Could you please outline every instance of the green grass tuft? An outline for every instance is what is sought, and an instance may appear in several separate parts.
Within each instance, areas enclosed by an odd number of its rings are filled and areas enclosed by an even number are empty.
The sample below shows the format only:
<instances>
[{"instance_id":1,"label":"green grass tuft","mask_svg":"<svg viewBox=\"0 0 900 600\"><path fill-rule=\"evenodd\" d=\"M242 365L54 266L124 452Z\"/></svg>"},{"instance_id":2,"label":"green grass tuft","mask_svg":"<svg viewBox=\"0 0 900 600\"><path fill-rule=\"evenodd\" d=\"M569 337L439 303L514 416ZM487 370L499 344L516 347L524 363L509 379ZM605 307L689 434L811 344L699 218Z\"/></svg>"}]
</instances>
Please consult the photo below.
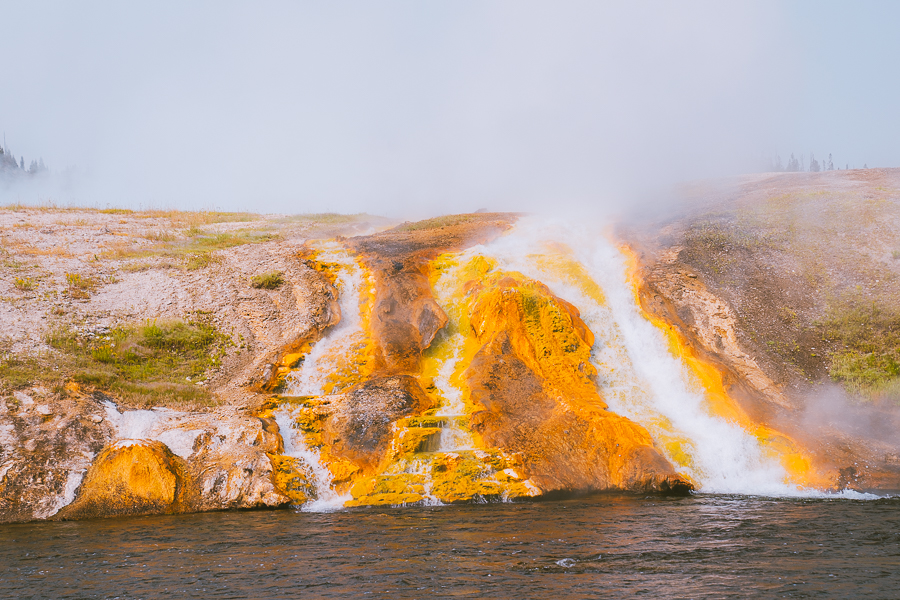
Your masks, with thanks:
<instances>
[{"instance_id":1,"label":"green grass tuft","mask_svg":"<svg viewBox=\"0 0 900 600\"><path fill-rule=\"evenodd\" d=\"M213 397L203 386L197 385L209 370L217 367L232 341L210 324L202 321L179 321L175 320L122 326L101 333L86 333L65 325L52 330L46 341L55 352L39 357L20 357L10 353L0 354L0 387L15 389L41 384L60 391L67 381L72 381L110 393L130 406L179 406L187 403L209 405Z\"/></svg>"},{"instance_id":2,"label":"green grass tuft","mask_svg":"<svg viewBox=\"0 0 900 600\"><path fill-rule=\"evenodd\" d=\"M253 288L262 289L276 289L283 285L285 280L282 272L276 271L253 276L251 280L251 284Z\"/></svg>"},{"instance_id":3,"label":"green grass tuft","mask_svg":"<svg viewBox=\"0 0 900 600\"><path fill-rule=\"evenodd\" d=\"M842 383L849 389L865 397L873 398L880 395L900 382L900 314L880 307L875 303L852 302L843 304L832 310L823 328L825 340L837 344L837 349L831 353L830 377Z\"/></svg>"},{"instance_id":4,"label":"green grass tuft","mask_svg":"<svg viewBox=\"0 0 900 600\"><path fill-rule=\"evenodd\" d=\"M22 278L14 278L14 284L15 288L21 291L29 291L35 288L35 284L34 280L28 277Z\"/></svg>"}]
</instances>

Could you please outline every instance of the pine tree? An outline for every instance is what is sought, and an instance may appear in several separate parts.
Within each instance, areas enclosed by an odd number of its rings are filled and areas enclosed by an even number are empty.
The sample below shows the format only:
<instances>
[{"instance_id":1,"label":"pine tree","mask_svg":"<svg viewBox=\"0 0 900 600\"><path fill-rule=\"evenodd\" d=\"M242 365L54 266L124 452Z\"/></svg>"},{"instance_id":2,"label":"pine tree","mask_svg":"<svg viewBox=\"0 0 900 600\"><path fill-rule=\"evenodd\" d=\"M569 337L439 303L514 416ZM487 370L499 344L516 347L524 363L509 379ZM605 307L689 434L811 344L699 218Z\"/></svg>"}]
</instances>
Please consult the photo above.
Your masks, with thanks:
<instances>
[{"instance_id":1,"label":"pine tree","mask_svg":"<svg viewBox=\"0 0 900 600\"><path fill-rule=\"evenodd\" d=\"M19 167L22 171L23 170L25 169L24 162L24 157L22 156L20 156L20 160Z\"/></svg>"},{"instance_id":2,"label":"pine tree","mask_svg":"<svg viewBox=\"0 0 900 600\"><path fill-rule=\"evenodd\" d=\"M793 153L792 153L790 158L787 164L786 170L790 172L795 172L800 170L800 163Z\"/></svg>"},{"instance_id":3,"label":"pine tree","mask_svg":"<svg viewBox=\"0 0 900 600\"><path fill-rule=\"evenodd\" d=\"M834 166L831 153L829 153L828 160L826 167L827 171L832 171L834 170Z\"/></svg>"},{"instance_id":4,"label":"pine tree","mask_svg":"<svg viewBox=\"0 0 900 600\"><path fill-rule=\"evenodd\" d=\"M813 153L811 151L810 158L810 162L809 171L812 172L819 172L820 170L820 166L818 162L815 158Z\"/></svg>"}]
</instances>

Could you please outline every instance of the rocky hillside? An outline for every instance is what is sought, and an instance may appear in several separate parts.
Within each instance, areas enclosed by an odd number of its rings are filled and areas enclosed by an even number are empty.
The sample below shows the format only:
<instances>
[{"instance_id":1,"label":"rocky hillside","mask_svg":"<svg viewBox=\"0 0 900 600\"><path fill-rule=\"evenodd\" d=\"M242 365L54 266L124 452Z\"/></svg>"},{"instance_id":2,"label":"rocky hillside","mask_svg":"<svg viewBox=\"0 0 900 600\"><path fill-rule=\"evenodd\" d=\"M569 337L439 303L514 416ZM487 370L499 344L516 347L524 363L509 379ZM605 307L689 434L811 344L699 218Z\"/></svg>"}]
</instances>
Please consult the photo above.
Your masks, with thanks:
<instances>
[{"instance_id":1,"label":"rocky hillside","mask_svg":"<svg viewBox=\"0 0 900 600\"><path fill-rule=\"evenodd\" d=\"M667 391L684 398L698 415L752 446L741 464L762 463L774 483L802 490L900 489L897 430L898 324L898 172L869 170L765 176L686 190L686 204L657 223L621 224L609 246L615 260L601 268L566 233L551 233L520 215L481 213L396 225L374 217L322 215L283 217L242 214L7 208L0 211L0 521L14 521L282 506L333 506L513 500L598 491L683 493L716 488L716 457L679 417L688 405L666 412ZM665 344L651 358L673 374L666 385L640 361L628 310L650 328L641 345Z\"/></svg>"},{"instance_id":2,"label":"rocky hillside","mask_svg":"<svg viewBox=\"0 0 900 600\"><path fill-rule=\"evenodd\" d=\"M698 185L684 191L685 198L676 213L656 222L622 227L619 234L639 252L642 306L649 313L674 326L686 344L722 372L747 419L776 425L811 449L820 464L830 464L841 473L841 485L852 483L865 487L898 487L900 424L900 220L900 168L750 176L740 180Z\"/></svg>"}]
</instances>

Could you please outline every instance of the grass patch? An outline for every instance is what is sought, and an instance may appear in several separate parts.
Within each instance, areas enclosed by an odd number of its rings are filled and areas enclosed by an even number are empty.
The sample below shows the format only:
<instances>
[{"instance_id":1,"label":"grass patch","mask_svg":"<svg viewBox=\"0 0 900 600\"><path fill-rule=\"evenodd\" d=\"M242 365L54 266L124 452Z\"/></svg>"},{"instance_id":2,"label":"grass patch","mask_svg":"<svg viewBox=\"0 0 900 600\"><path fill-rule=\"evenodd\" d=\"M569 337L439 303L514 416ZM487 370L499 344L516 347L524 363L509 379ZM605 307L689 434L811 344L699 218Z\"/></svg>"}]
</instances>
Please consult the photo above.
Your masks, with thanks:
<instances>
[{"instance_id":1,"label":"grass patch","mask_svg":"<svg viewBox=\"0 0 900 600\"><path fill-rule=\"evenodd\" d=\"M53 372L48 373L48 361L33 357L25 357L9 353L9 345L5 345L0 351L0 383L10 390L18 389L31 386L36 382L47 382L48 374L53 381L49 382L52 387L61 387L61 383Z\"/></svg>"},{"instance_id":2,"label":"grass patch","mask_svg":"<svg viewBox=\"0 0 900 600\"><path fill-rule=\"evenodd\" d=\"M66 273L65 275L67 286L66 294L70 297L80 299L86 299L90 297L90 293L96 290L100 282L97 278L91 277L83 277L79 274L73 273Z\"/></svg>"},{"instance_id":3,"label":"grass patch","mask_svg":"<svg viewBox=\"0 0 900 600\"><path fill-rule=\"evenodd\" d=\"M226 222L248 222L260 219L260 215L255 213L237 212L195 211L152 211L143 211L135 216L143 218L156 218L169 220L173 227L180 228L187 228Z\"/></svg>"},{"instance_id":4,"label":"grass patch","mask_svg":"<svg viewBox=\"0 0 900 600\"><path fill-rule=\"evenodd\" d=\"M168 231L157 231L148 233L143 236L146 239L156 242L170 242L174 241L179 238L174 232Z\"/></svg>"},{"instance_id":5,"label":"grass patch","mask_svg":"<svg viewBox=\"0 0 900 600\"><path fill-rule=\"evenodd\" d=\"M39 357L20 357L6 352L0 356L0 380L5 388L15 389L42 384L60 392L67 381L74 381L89 388L106 391L130 406L178 406L186 403L208 405L212 402L212 395L202 386L197 384L209 370L218 366L227 349L233 342L212 325L202 321L154 321L138 325L121 326L110 330L93 333L82 332L72 327L59 327L48 335L47 342L56 352Z\"/></svg>"},{"instance_id":6,"label":"grass patch","mask_svg":"<svg viewBox=\"0 0 900 600\"><path fill-rule=\"evenodd\" d=\"M21 278L14 278L14 284L15 288L21 291L29 291L35 288L35 281L29 277Z\"/></svg>"},{"instance_id":7,"label":"grass patch","mask_svg":"<svg viewBox=\"0 0 900 600\"><path fill-rule=\"evenodd\" d=\"M258 289L276 289L283 285L285 280L282 272L278 271L257 275L251 278L251 287Z\"/></svg>"},{"instance_id":8,"label":"grass patch","mask_svg":"<svg viewBox=\"0 0 900 600\"><path fill-rule=\"evenodd\" d=\"M900 313L879 307L876 303L853 302L845 304L831 311L828 319L823 325L823 336L826 342L834 343L837 347L831 354L830 376L843 384L849 389L865 397L874 398L900 383Z\"/></svg>"},{"instance_id":9,"label":"grass patch","mask_svg":"<svg viewBox=\"0 0 900 600\"><path fill-rule=\"evenodd\" d=\"M120 243L110 247L101 255L105 258L120 260L139 258L143 259L156 257L170 259L170 263L164 266L180 267L189 270L204 268L216 262L217 258L212 254L217 251L245 244L266 242L279 239L279 235L271 232L248 230L240 230L232 232L216 233L206 232L194 226L187 230L187 238L173 241L162 241L150 247L137 247Z\"/></svg>"},{"instance_id":10,"label":"grass patch","mask_svg":"<svg viewBox=\"0 0 900 600\"><path fill-rule=\"evenodd\" d=\"M408 232L421 230L434 229L477 222L483 219L483 215L462 214L460 215L448 215L416 222L409 222L403 223L392 229L392 231L403 232Z\"/></svg>"}]
</instances>

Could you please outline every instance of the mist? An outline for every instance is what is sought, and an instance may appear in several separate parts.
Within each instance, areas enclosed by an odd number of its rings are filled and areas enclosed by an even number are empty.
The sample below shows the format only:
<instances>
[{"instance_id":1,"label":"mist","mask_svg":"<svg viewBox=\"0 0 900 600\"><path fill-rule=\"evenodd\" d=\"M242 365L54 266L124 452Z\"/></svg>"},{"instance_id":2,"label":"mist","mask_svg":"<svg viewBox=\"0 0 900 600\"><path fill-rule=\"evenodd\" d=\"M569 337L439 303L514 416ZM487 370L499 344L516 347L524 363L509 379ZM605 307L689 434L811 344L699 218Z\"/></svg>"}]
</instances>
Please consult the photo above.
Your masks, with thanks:
<instances>
[{"instance_id":1,"label":"mist","mask_svg":"<svg viewBox=\"0 0 900 600\"><path fill-rule=\"evenodd\" d=\"M16 57L1 64L0 125L13 152L29 161L40 156L53 171L55 184L0 186L0 202L46 202L98 206L241 210L284 213L359 212L414 218L480 209L603 214L636 203L665 203L675 182L758 171L764 155L834 151L836 164L900 165L894 143L900 128L891 114L899 96L895 82L870 81L870 91L886 86L877 102L870 96L834 96L840 74L807 69L825 59L816 49L827 44L830 53L855 46L853 39L815 37L847 19L837 4L730 3L468 2L423 3L394 1L307 3L164 2L142 7L111 3L3 3L2 37ZM802 29L807 7L819 16L815 32ZM892 47L872 60L896 57L897 42ZM888 23L881 14L858 17Z\"/></svg>"}]
</instances>

